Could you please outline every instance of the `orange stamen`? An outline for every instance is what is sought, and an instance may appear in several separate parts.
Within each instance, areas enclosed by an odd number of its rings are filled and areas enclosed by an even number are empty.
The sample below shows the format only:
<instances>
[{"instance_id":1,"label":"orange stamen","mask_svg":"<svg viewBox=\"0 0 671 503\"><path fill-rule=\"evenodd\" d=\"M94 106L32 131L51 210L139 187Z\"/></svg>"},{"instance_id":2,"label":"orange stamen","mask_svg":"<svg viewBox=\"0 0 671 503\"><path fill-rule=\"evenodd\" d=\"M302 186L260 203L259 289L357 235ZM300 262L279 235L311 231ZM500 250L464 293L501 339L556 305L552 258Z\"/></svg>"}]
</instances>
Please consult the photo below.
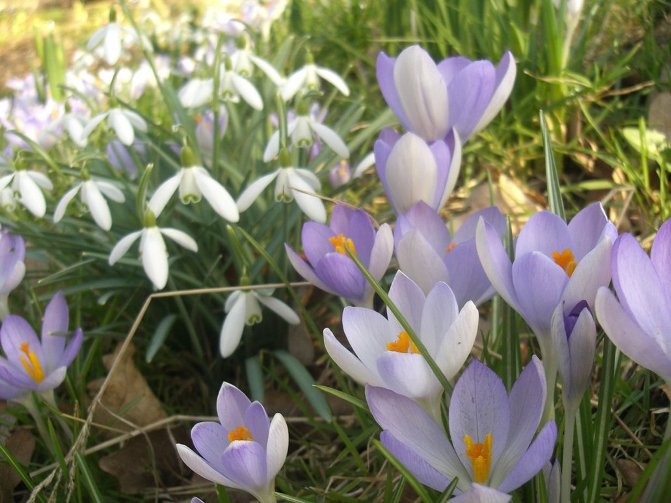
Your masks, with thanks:
<instances>
[{"instance_id":1,"label":"orange stamen","mask_svg":"<svg viewBox=\"0 0 671 503\"><path fill-rule=\"evenodd\" d=\"M329 237L329 241L334 248L336 252L347 256L347 250L352 254L356 255L356 249L354 244L351 238L347 238L341 233L337 235Z\"/></svg>"},{"instance_id":2,"label":"orange stamen","mask_svg":"<svg viewBox=\"0 0 671 503\"><path fill-rule=\"evenodd\" d=\"M457 243L453 242L451 243L450 243L446 249L446 252L449 253L455 249L457 245Z\"/></svg>"},{"instance_id":3,"label":"orange stamen","mask_svg":"<svg viewBox=\"0 0 671 503\"><path fill-rule=\"evenodd\" d=\"M245 426L240 426L228 432L228 438L229 442L238 441L254 441L251 433Z\"/></svg>"},{"instance_id":4,"label":"orange stamen","mask_svg":"<svg viewBox=\"0 0 671 503\"><path fill-rule=\"evenodd\" d=\"M552 251L552 257L553 261L561 267L566 273L570 277L573 273L577 265L575 258L571 250L568 248L560 252L558 251Z\"/></svg>"},{"instance_id":5,"label":"orange stamen","mask_svg":"<svg viewBox=\"0 0 671 503\"><path fill-rule=\"evenodd\" d=\"M395 341L387 343L386 346L387 350L396 352L405 353L411 352L412 353L419 353L417 346L411 341L409 335L405 330L399 333L398 337Z\"/></svg>"},{"instance_id":6,"label":"orange stamen","mask_svg":"<svg viewBox=\"0 0 671 503\"><path fill-rule=\"evenodd\" d=\"M38 384L44 380L44 372L40 362L35 352L31 351L28 342L20 344L20 349L26 356L20 355L20 362L28 375Z\"/></svg>"},{"instance_id":7,"label":"orange stamen","mask_svg":"<svg viewBox=\"0 0 671 503\"><path fill-rule=\"evenodd\" d=\"M473 481L477 483L485 483L488 479L491 466L491 455L493 439L492 434L488 432L483 443L474 443L470 435L465 435L464 440L466 447L466 455L470 458L473 470Z\"/></svg>"}]
</instances>

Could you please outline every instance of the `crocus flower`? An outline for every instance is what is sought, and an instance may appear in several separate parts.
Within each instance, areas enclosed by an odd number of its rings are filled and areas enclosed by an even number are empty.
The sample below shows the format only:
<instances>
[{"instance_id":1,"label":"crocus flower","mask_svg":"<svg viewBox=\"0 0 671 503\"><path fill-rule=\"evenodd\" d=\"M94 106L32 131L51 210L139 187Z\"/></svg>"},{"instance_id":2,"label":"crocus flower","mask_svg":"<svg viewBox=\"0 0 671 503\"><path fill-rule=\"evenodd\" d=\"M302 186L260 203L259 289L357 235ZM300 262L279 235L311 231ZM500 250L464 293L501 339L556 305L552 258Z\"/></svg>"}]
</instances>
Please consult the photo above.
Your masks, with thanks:
<instances>
[{"instance_id":1,"label":"crocus flower","mask_svg":"<svg viewBox=\"0 0 671 503\"><path fill-rule=\"evenodd\" d=\"M226 317L222 326L220 337L220 353L225 358L231 355L239 344L245 325L253 325L262 322L262 305L274 312L290 324L296 325L300 323L300 319L293 309L280 300L272 297L272 290L237 290L230 295L226 301L225 306Z\"/></svg>"},{"instance_id":2,"label":"crocus flower","mask_svg":"<svg viewBox=\"0 0 671 503\"><path fill-rule=\"evenodd\" d=\"M177 452L184 463L197 474L212 482L250 493L262 503L270 503L275 501L274 490L274 479L284 463L288 450L288 428L282 415L277 413L270 422L262 403L252 402L237 387L225 382L222 386L217 399L217 411L219 422L202 422L195 425L190 433L196 451L182 444L177 444Z\"/></svg>"},{"instance_id":3,"label":"crocus flower","mask_svg":"<svg viewBox=\"0 0 671 503\"><path fill-rule=\"evenodd\" d=\"M330 184L333 189L337 189L348 183L352 179L352 174L351 169L349 164L346 160L342 160L334 165L329 169L328 178Z\"/></svg>"},{"instance_id":4,"label":"crocus flower","mask_svg":"<svg viewBox=\"0 0 671 503\"><path fill-rule=\"evenodd\" d=\"M262 176L247 187L239 197L237 201L238 212L243 212L250 207L268 185L275 179L275 201L289 203L295 199L298 206L310 219L320 222L326 222L326 211L321 199L314 193L320 190L321 184L315 174L305 168L297 168L289 166L280 168L269 174Z\"/></svg>"},{"instance_id":5,"label":"crocus flower","mask_svg":"<svg viewBox=\"0 0 671 503\"><path fill-rule=\"evenodd\" d=\"M617 298L605 287L599 290L596 301L596 313L599 322L608 336L621 351L634 361L658 374L671 384L671 218L661 226L654 241L649 257L631 234L622 234L614 244L611 257L613 284Z\"/></svg>"},{"instance_id":6,"label":"crocus flower","mask_svg":"<svg viewBox=\"0 0 671 503\"><path fill-rule=\"evenodd\" d=\"M222 106L219 108L218 119L218 135L215 139L215 115L213 110L207 110L195 118L196 125L195 132L196 141L201 155L208 164L211 163L215 142L220 142L226 132L228 121L228 114L226 108Z\"/></svg>"},{"instance_id":7,"label":"crocus flower","mask_svg":"<svg viewBox=\"0 0 671 503\"><path fill-rule=\"evenodd\" d=\"M314 64L315 63L309 63L289 76L281 87L281 95L284 100L289 101L300 89L314 90L318 90L320 86L320 78L330 83L344 95L349 97L349 88L343 79L337 74L331 70Z\"/></svg>"},{"instance_id":8,"label":"crocus flower","mask_svg":"<svg viewBox=\"0 0 671 503\"><path fill-rule=\"evenodd\" d=\"M475 241L475 229L480 216L489 223L501 238L505 231L506 219L495 206L471 213L452 237L447 227L438 213L422 201L411 207L409 211L398 218L394 230L396 256L399 263L399 268L419 285L425 293L429 292L436 282L442 281L450 285L460 307L470 300L478 305L486 301L494 294L494 290L478 259Z\"/></svg>"},{"instance_id":9,"label":"crocus flower","mask_svg":"<svg viewBox=\"0 0 671 503\"><path fill-rule=\"evenodd\" d=\"M370 386L366 386L366 398L374 418L383 429L381 436L382 443L420 482L442 492L454 478L458 477L457 492L466 492L475 483L488 486L508 494L525 483L541 470L552 454L557 432L554 421L547 422L536 436L544 405L546 387L541 363L534 355L508 395L501 379L478 360L473 360L459 379L453 391L448 411L451 442L441 425L413 400L386 389Z\"/></svg>"},{"instance_id":10,"label":"crocus flower","mask_svg":"<svg viewBox=\"0 0 671 503\"><path fill-rule=\"evenodd\" d=\"M8 296L11 291L14 290L23 279L25 272L25 266L24 262L25 254L25 243L23 237L13 235L3 230L0 230L0 318L4 318L9 313L8 304Z\"/></svg>"},{"instance_id":11,"label":"crocus flower","mask_svg":"<svg viewBox=\"0 0 671 503\"><path fill-rule=\"evenodd\" d=\"M0 178L0 191L11 184L12 191L19 194L19 202L31 212L35 217L43 217L46 212L46 202L41 189L51 190L53 186L51 182L47 176L39 171L22 169L18 169L13 172Z\"/></svg>"},{"instance_id":12,"label":"crocus flower","mask_svg":"<svg viewBox=\"0 0 671 503\"><path fill-rule=\"evenodd\" d=\"M54 222L57 223L62 219L69 204L79 192L82 204L88 208L94 220L99 227L106 231L110 230L112 223L111 214L106 200L104 196L118 203L123 203L125 200L124 194L115 186L108 182L100 180L86 179L79 183L64 194L56 207L54 214Z\"/></svg>"},{"instance_id":13,"label":"crocus flower","mask_svg":"<svg viewBox=\"0 0 671 503\"><path fill-rule=\"evenodd\" d=\"M417 45L406 48L396 59L381 52L377 59L377 80L384 98L399 119L404 128L418 135L428 142L445 138L451 128L455 129L463 141L485 127L500 110L510 94L515 80L516 68L514 58L510 52L506 52L497 66L486 60L472 61L461 56L447 58L436 65L427 52Z\"/></svg>"},{"instance_id":14,"label":"crocus flower","mask_svg":"<svg viewBox=\"0 0 671 503\"><path fill-rule=\"evenodd\" d=\"M401 324L388 308L386 318L375 310L358 307L345 307L342 317L343 329L353 352L345 348L328 328L323 331L326 350L339 367L358 382L386 388L419 401L434 417L440 417L440 400L443 390L442 385ZM447 284L439 282L426 296L415 283L399 271L394 278L389 293L390 299L406 319L448 381L453 378L461 368L469 355L476 337L479 318L477 307L470 301L460 311L451 290Z\"/></svg>"},{"instance_id":15,"label":"crocus flower","mask_svg":"<svg viewBox=\"0 0 671 503\"><path fill-rule=\"evenodd\" d=\"M467 491L456 496L450 499L450 502L455 503L508 503L512 498L510 495L489 487L474 483Z\"/></svg>"},{"instance_id":16,"label":"crocus flower","mask_svg":"<svg viewBox=\"0 0 671 503\"><path fill-rule=\"evenodd\" d=\"M43 393L48 392L61 384L65 377L67 367L75 357L81 346L84 334L80 328L76 329L70 341L66 343L69 317L67 304L62 293L57 292L46 307L40 339L25 319L16 315L8 315L3 321L0 330L0 342L6 357L0 357L0 399L20 401L28 392L35 391Z\"/></svg>"},{"instance_id":17,"label":"crocus flower","mask_svg":"<svg viewBox=\"0 0 671 503\"><path fill-rule=\"evenodd\" d=\"M107 145L105 149L107 159L115 170L122 172L126 171L131 178L135 178L138 173L138 166L133 157L132 150L141 160L146 154L146 147L136 140L133 145L127 146L122 143L117 139L112 139Z\"/></svg>"},{"instance_id":18,"label":"crocus flower","mask_svg":"<svg viewBox=\"0 0 671 503\"><path fill-rule=\"evenodd\" d=\"M115 133L117 137L123 144L128 146L132 144L135 138L135 130L143 132L147 132L147 125L143 118L138 114L130 110L115 107L90 119L81 134L82 139L87 139L91 133L103 120L107 119L107 124Z\"/></svg>"},{"instance_id":19,"label":"crocus flower","mask_svg":"<svg viewBox=\"0 0 671 503\"><path fill-rule=\"evenodd\" d=\"M330 293L341 296L357 305L371 305L373 297L373 290L353 260L348 256L347 251L356 255L377 282L381 279L388 267L393 251L393 237L389 225L383 224L376 232L370 217L365 211L352 209L338 204L333 209L329 226L316 222L306 222L302 229L302 243L307 262L285 243L285 247L290 261L298 273L317 287Z\"/></svg>"},{"instance_id":20,"label":"crocus flower","mask_svg":"<svg viewBox=\"0 0 671 503\"><path fill-rule=\"evenodd\" d=\"M374 146L376 168L388 199L397 214L405 213L416 203L421 201L438 211L446 202L456 183L460 169L461 155L461 147L458 135L451 135L447 142L441 140L428 144L420 137L412 133L407 133L401 136L390 129L386 129L380 135Z\"/></svg>"}]
</instances>

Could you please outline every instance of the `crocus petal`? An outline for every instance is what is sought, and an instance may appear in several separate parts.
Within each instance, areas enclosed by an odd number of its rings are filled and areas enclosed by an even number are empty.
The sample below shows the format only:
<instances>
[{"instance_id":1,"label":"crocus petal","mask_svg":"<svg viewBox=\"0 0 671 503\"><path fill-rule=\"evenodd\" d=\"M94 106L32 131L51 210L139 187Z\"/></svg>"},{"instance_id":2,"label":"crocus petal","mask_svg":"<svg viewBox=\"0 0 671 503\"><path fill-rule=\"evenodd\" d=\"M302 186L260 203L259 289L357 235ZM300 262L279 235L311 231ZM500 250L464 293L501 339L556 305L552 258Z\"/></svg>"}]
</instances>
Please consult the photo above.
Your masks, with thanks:
<instances>
[{"instance_id":1,"label":"crocus petal","mask_svg":"<svg viewBox=\"0 0 671 503\"><path fill-rule=\"evenodd\" d=\"M57 368L50 371L41 382L35 384L35 390L39 392L43 392L47 391L52 390L60 385L65 380L67 369L64 365L61 367Z\"/></svg>"},{"instance_id":2,"label":"crocus petal","mask_svg":"<svg viewBox=\"0 0 671 503\"><path fill-rule=\"evenodd\" d=\"M68 206L71 201L76 195L80 189L81 185L82 184L78 184L64 194L58 203L55 209L53 218L55 223L59 222L63 217Z\"/></svg>"},{"instance_id":3,"label":"crocus petal","mask_svg":"<svg viewBox=\"0 0 671 503\"><path fill-rule=\"evenodd\" d=\"M219 391L216 404L219 420L224 428L229 431L239 426L244 423L244 415L246 410L250 407L252 403L244 393L232 384L224 382Z\"/></svg>"},{"instance_id":4,"label":"crocus petal","mask_svg":"<svg viewBox=\"0 0 671 503\"><path fill-rule=\"evenodd\" d=\"M195 176L196 182L203 195L215 211L223 218L234 223L239 221L239 213L235 202L226 189L211 177L204 168L196 168Z\"/></svg>"},{"instance_id":5,"label":"crocus petal","mask_svg":"<svg viewBox=\"0 0 671 503\"><path fill-rule=\"evenodd\" d=\"M177 452L181 459L193 472L210 481L215 483L234 488L241 489L239 485L226 477L217 471L211 466L200 456L187 446L180 444L176 444Z\"/></svg>"},{"instance_id":6,"label":"crocus petal","mask_svg":"<svg viewBox=\"0 0 671 503\"><path fill-rule=\"evenodd\" d=\"M253 494L262 491L269 482L267 475L266 458L266 453L263 447L259 443L251 441L233 441L224 452L222 456L222 463L224 467L223 473L230 479L235 481L244 490Z\"/></svg>"},{"instance_id":7,"label":"crocus petal","mask_svg":"<svg viewBox=\"0 0 671 503\"><path fill-rule=\"evenodd\" d=\"M333 252L326 255L317 263L314 270L316 274L331 290L335 291L339 295L348 299L361 299L364 294L367 282L358 268L351 258L341 254Z\"/></svg>"},{"instance_id":8,"label":"crocus petal","mask_svg":"<svg viewBox=\"0 0 671 503\"><path fill-rule=\"evenodd\" d=\"M496 87L494 92L489 101L488 105L482 113L481 117L474 129L473 134L479 131L489 124L502 107L509 97L513 87L516 75L516 64L513 56L510 51L506 51L496 68L495 76L496 82Z\"/></svg>"},{"instance_id":9,"label":"crocus petal","mask_svg":"<svg viewBox=\"0 0 671 503\"><path fill-rule=\"evenodd\" d=\"M169 269L168 260L168 254L165 243L160 233L165 229L159 230L159 227L153 227L145 228L142 234L140 245L140 254L143 267L147 276L158 290L163 289L167 282Z\"/></svg>"},{"instance_id":10,"label":"crocus petal","mask_svg":"<svg viewBox=\"0 0 671 503\"><path fill-rule=\"evenodd\" d=\"M112 220L109 208L106 201L100 192L95 182L90 180L82 183L81 192L81 196L88 208L94 220L99 227L106 231L110 230L112 224Z\"/></svg>"},{"instance_id":11,"label":"crocus petal","mask_svg":"<svg viewBox=\"0 0 671 503\"><path fill-rule=\"evenodd\" d=\"M246 320L245 297L241 296L228 313L223 323L220 335L220 354L225 358L231 355L235 350L239 344L244 328Z\"/></svg>"},{"instance_id":12,"label":"crocus petal","mask_svg":"<svg viewBox=\"0 0 671 503\"><path fill-rule=\"evenodd\" d=\"M115 245L110 254L108 261L109 265L113 265L128 251L130 247L141 235L143 231L135 231L125 236Z\"/></svg>"},{"instance_id":13,"label":"crocus petal","mask_svg":"<svg viewBox=\"0 0 671 503\"><path fill-rule=\"evenodd\" d=\"M576 259L580 260L602 240L604 236L604 232L613 242L617 236L617 232L613 224L609 222L601 203L597 202L589 205L584 208L575 215L568 224L568 228L574 248L573 251Z\"/></svg>"},{"instance_id":14,"label":"crocus petal","mask_svg":"<svg viewBox=\"0 0 671 503\"><path fill-rule=\"evenodd\" d=\"M508 503L512 498L510 495L490 487L483 486L478 484L473 484L467 491L450 499L451 502L456 503Z\"/></svg>"},{"instance_id":15,"label":"crocus petal","mask_svg":"<svg viewBox=\"0 0 671 503\"><path fill-rule=\"evenodd\" d=\"M344 142L341 138L335 131L328 127L315 121L310 121L310 128L338 155L343 158L349 158L349 150Z\"/></svg>"},{"instance_id":16,"label":"crocus petal","mask_svg":"<svg viewBox=\"0 0 671 503\"><path fill-rule=\"evenodd\" d=\"M287 322L287 323L295 325L300 323L300 319L294 310L285 303L276 298L262 295L259 295L255 298L262 304L277 314Z\"/></svg>"},{"instance_id":17,"label":"crocus petal","mask_svg":"<svg viewBox=\"0 0 671 503\"><path fill-rule=\"evenodd\" d=\"M479 319L478 311L474 304L469 301L464 306L454 322L445 335L438 352L435 357L436 362L443 372L447 379L452 379L463 366L473 347L477 334Z\"/></svg>"},{"instance_id":18,"label":"crocus petal","mask_svg":"<svg viewBox=\"0 0 671 503\"><path fill-rule=\"evenodd\" d=\"M296 272L306 280L322 290L338 295L336 292L335 292L319 278L311 266L306 263L299 255L286 244L285 245L285 249L289 260Z\"/></svg>"},{"instance_id":19,"label":"crocus petal","mask_svg":"<svg viewBox=\"0 0 671 503\"><path fill-rule=\"evenodd\" d=\"M243 423L251 433L253 440L265 448L268 441L270 422L267 414L262 404L258 401L254 401L245 409L243 416Z\"/></svg>"},{"instance_id":20,"label":"crocus petal","mask_svg":"<svg viewBox=\"0 0 671 503\"><path fill-rule=\"evenodd\" d=\"M378 84L385 100L389 106L399 119L406 129L409 129L409 122L402 106L394 80L394 65L397 58L390 57L383 52L379 52L376 62L376 73Z\"/></svg>"},{"instance_id":21,"label":"crocus petal","mask_svg":"<svg viewBox=\"0 0 671 503\"><path fill-rule=\"evenodd\" d=\"M326 68L317 66L315 70L318 75L338 89L344 96L349 96L349 89L347 85L343 79L339 75L332 71Z\"/></svg>"},{"instance_id":22,"label":"crocus petal","mask_svg":"<svg viewBox=\"0 0 671 503\"><path fill-rule=\"evenodd\" d=\"M83 342L83 332L81 328L77 328L74 332L72 337L66 346L62 354L58 363L60 365L66 367L70 365L78 353L80 349Z\"/></svg>"},{"instance_id":23,"label":"crocus petal","mask_svg":"<svg viewBox=\"0 0 671 503\"><path fill-rule=\"evenodd\" d=\"M650 258L662 282L667 293L667 301L671 306L671 298L668 297L671 293L671 219L666 220L658 231L652 246Z\"/></svg>"},{"instance_id":24,"label":"crocus petal","mask_svg":"<svg viewBox=\"0 0 671 503\"><path fill-rule=\"evenodd\" d=\"M519 304L512 278L512 264L504 248L500 237L495 228L481 218L478 223L476 233L476 247L483 269L497 292L513 309L519 311Z\"/></svg>"},{"instance_id":25,"label":"crocus petal","mask_svg":"<svg viewBox=\"0 0 671 503\"><path fill-rule=\"evenodd\" d=\"M266 450L267 479L271 480L275 477L285 462L288 450L289 438L288 429L284 417L278 413L274 415L270 425Z\"/></svg>"},{"instance_id":26,"label":"crocus petal","mask_svg":"<svg viewBox=\"0 0 671 503\"><path fill-rule=\"evenodd\" d=\"M425 295L416 283L412 281L409 277L399 270L394 277L389 292L389 296L398 309L406 319L410 326L418 332L420 332L423 308L425 301ZM397 334L404 330L401 324L395 317L389 308L387 308L387 317L392 328Z\"/></svg>"},{"instance_id":27,"label":"crocus petal","mask_svg":"<svg viewBox=\"0 0 671 503\"><path fill-rule=\"evenodd\" d=\"M421 354L403 353L392 351L383 351L377 359L377 369L385 387L391 389L400 394L418 400L429 400L440 394L442 387L426 361Z\"/></svg>"},{"instance_id":28,"label":"crocus petal","mask_svg":"<svg viewBox=\"0 0 671 503\"><path fill-rule=\"evenodd\" d=\"M556 251L560 252L567 248L572 249L573 245L567 225L561 218L554 214L547 211L542 211L533 215L521 230L515 246L515 255L516 259L520 258L527 254L535 251L540 252L549 257Z\"/></svg>"},{"instance_id":29,"label":"crocus petal","mask_svg":"<svg viewBox=\"0 0 671 503\"><path fill-rule=\"evenodd\" d=\"M196 252L198 251L198 246L196 242L189 235L182 231L177 229L169 228L160 228L160 232L183 247L191 251Z\"/></svg>"},{"instance_id":30,"label":"crocus petal","mask_svg":"<svg viewBox=\"0 0 671 503\"><path fill-rule=\"evenodd\" d=\"M448 86L448 92L451 97L449 115L450 122L465 140L473 134L480 117L484 111L495 88L495 70L493 65L490 61L482 60L473 62L461 70Z\"/></svg>"},{"instance_id":31,"label":"crocus petal","mask_svg":"<svg viewBox=\"0 0 671 503\"><path fill-rule=\"evenodd\" d=\"M10 362L19 362L22 356L25 356L21 348L22 344L27 343L31 352L34 351L39 361L44 361L44 355L41 344L34 331L25 319L19 316L9 314L3 320L0 329L0 343L7 358Z\"/></svg>"},{"instance_id":32,"label":"crocus petal","mask_svg":"<svg viewBox=\"0 0 671 503\"><path fill-rule=\"evenodd\" d=\"M587 301L588 305L593 309L595 296L599 287L609 285L611 278L611 271L610 262L612 243L609 237L604 237L577 265L572 275L569 279L562 297L567 306L573 306L582 300Z\"/></svg>"},{"instance_id":33,"label":"crocus petal","mask_svg":"<svg viewBox=\"0 0 671 503\"><path fill-rule=\"evenodd\" d=\"M301 239L306 257L310 264L317 264L322 257L328 253L332 253L335 248L329 239L340 232L353 240L356 246L356 241L345 230L339 231L336 227L336 223L334 220L334 214L332 214L330 227L320 223L309 221L304 223L301 233ZM359 252L357 247L357 253Z\"/></svg>"},{"instance_id":34,"label":"crocus petal","mask_svg":"<svg viewBox=\"0 0 671 503\"><path fill-rule=\"evenodd\" d=\"M377 357L386 350L386 344L395 340L398 334L390 331L388 321L380 314L370 309L348 306L343 310L342 321L345 334L355 354L368 369L373 370L377 375Z\"/></svg>"},{"instance_id":35,"label":"crocus petal","mask_svg":"<svg viewBox=\"0 0 671 503\"><path fill-rule=\"evenodd\" d=\"M134 130L132 125L126 116L118 109L113 109L109 111L108 120L108 124L115 132L115 133L122 144L129 146L133 143L135 136Z\"/></svg>"},{"instance_id":36,"label":"crocus petal","mask_svg":"<svg viewBox=\"0 0 671 503\"><path fill-rule=\"evenodd\" d=\"M596 346L596 327L589 309L583 309L580 314L568 342L571 359L571 368L570 389L566 390L568 399L579 400L591 384L591 373L593 365Z\"/></svg>"},{"instance_id":37,"label":"crocus petal","mask_svg":"<svg viewBox=\"0 0 671 503\"><path fill-rule=\"evenodd\" d=\"M69 316L68 307L62 292L58 291L52 298L46 308L43 319L41 333L41 342L45 356L51 362L56 362L62 355L65 345L65 334L68 328L68 322ZM54 368L55 364L48 367Z\"/></svg>"},{"instance_id":38,"label":"crocus petal","mask_svg":"<svg viewBox=\"0 0 671 503\"><path fill-rule=\"evenodd\" d=\"M489 299L494 293L489 280L478 258L475 239L472 239L463 243L459 243L444 256L444 264L448 271L449 283L460 306L471 300L477 305Z\"/></svg>"},{"instance_id":39,"label":"crocus petal","mask_svg":"<svg viewBox=\"0 0 671 503\"><path fill-rule=\"evenodd\" d=\"M446 331L455 321L459 313L455 297L450 287L445 282L437 282L428 293L422 310L421 319L421 327L422 341L433 356L445 338Z\"/></svg>"},{"instance_id":40,"label":"crocus petal","mask_svg":"<svg viewBox=\"0 0 671 503\"><path fill-rule=\"evenodd\" d=\"M327 353L340 369L360 384L369 384L382 387L383 383L376 371L369 370L362 362L339 342L333 334L330 329L326 328L323 333L324 339L324 343Z\"/></svg>"},{"instance_id":41,"label":"crocus petal","mask_svg":"<svg viewBox=\"0 0 671 503\"><path fill-rule=\"evenodd\" d=\"M279 169L274 172L261 177L248 186L238 198L236 203L239 213L243 212L250 207L268 185L277 177L280 172Z\"/></svg>"},{"instance_id":42,"label":"crocus petal","mask_svg":"<svg viewBox=\"0 0 671 503\"><path fill-rule=\"evenodd\" d=\"M381 225L376 234L372 249L370 255L370 261L368 265L368 269L371 275L378 281L382 278L388 267L393 254L393 234L389 225L385 223Z\"/></svg>"},{"instance_id":43,"label":"crocus petal","mask_svg":"<svg viewBox=\"0 0 671 503\"><path fill-rule=\"evenodd\" d=\"M437 281L440 281L448 283L450 279L447 269L442 259L420 232L419 230L413 229L400 239L396 247L396 255L400 269L422 288L425 293L428 293L433 287Z\"/></svg>"}]
</instances>

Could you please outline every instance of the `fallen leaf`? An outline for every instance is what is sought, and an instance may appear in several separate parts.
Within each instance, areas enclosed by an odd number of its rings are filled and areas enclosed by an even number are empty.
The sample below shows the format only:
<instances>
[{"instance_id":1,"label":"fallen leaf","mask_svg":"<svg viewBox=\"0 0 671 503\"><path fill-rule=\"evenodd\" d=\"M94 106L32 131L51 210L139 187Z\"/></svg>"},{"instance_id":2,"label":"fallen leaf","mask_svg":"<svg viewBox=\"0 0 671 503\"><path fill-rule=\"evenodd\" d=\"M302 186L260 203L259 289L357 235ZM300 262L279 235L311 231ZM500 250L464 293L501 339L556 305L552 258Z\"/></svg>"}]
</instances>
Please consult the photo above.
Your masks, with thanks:
<instances>
[{"instance_id":1,"label":"fallen leaf","mask_svg":"<svg viewBox=\"0 0 671 503\"><path fill-rule=\"evenodd\" d=\"M15 459L24 466L29 463L35 448L35 439L31 432L25 428L17 428L4 440L3 444ZM4 462L0 462L0 503L9 503L15 501L12 493L21 480L19 476L12 467Z\"/></svg>"},{"instance_id":2,"label":"fallen leaf","mask_svg":"<svg viewBox=\"0 0 671 503\"><path fill-rule=\"evenodd\" d=\"M625 482L629 487L635 486L639 479L643 471L639 465L635 462L631 460L627 459L618 459L616 462L617 467Z\"/></svg>"}]
</instances>

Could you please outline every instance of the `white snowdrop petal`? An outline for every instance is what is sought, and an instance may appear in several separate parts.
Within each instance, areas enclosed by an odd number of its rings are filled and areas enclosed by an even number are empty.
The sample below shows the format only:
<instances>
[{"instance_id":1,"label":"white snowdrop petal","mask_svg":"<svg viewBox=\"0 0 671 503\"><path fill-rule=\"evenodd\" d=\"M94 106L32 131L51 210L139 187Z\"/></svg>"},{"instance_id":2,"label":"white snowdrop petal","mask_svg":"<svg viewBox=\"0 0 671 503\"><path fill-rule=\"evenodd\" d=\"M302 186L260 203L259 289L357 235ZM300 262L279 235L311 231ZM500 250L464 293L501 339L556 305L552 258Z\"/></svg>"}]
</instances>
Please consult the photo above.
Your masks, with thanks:
<instances>
[{"instance_id":1,"label":"white snowdrop petal","mask_svg":"<svg viewBox=\"0 0 671 503\"><path fill-rule=\"evenodd\" d=\"M66 192L62 197L58 203L55 209L53 219L55 223L59 222L63 217L68 206L71 201L76 195L80 188L81 184L77 184L76 186Z\"/></svg>"},{"instance_id":2,"label":"white snowdrop petal","mask_svg":"<svg viewBox=\"0 0 671 503\"><path fill-rule=\"evenodd\" d=\"M168 237L183 247L191 251L196 252L198 251L198 246L194 239L184 232L180 230L172 228L160 228L160 232Z\"/></svg>"},{"instance_id":3,"label":"white snowdrop petal","mask_svg":"<svg viewBox=\"0 0 671 503\"><path fill-rule=\"evenodd\" d=\"M139 230L131 233L125 236L115 245L110 253L108 261L109 265L113 265L122 257L126 254L132 244L139 238L143 231Z\"/></svg>"}]
</instances>

